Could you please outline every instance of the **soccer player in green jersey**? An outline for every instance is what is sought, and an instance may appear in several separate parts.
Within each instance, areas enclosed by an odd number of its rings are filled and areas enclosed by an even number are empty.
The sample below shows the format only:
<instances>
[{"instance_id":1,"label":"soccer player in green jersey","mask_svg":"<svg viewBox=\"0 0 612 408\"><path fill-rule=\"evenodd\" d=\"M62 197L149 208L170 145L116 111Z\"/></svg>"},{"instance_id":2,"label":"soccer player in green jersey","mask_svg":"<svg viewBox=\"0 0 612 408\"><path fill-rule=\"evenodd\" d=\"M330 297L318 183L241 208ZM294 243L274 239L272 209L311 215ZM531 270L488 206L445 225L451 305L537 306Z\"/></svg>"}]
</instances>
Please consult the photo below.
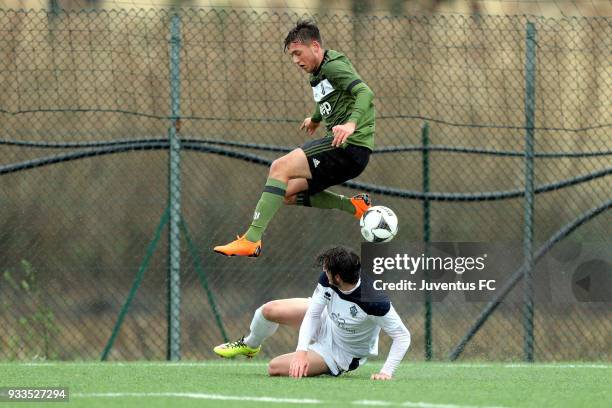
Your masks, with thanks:
<instances>
[{"instance_id":1,"label":"soccer player in green jersey","mask_svg":"<svg viewBox=\"0 0 612 408\"><path fill-rule=\"evenodd\" d=\"M348 58L338 51L324 49L318 27L311 21L299 21L284 40L285 51L291 56L293 63L310 75L310 81L316 106L313 114L302 122L300 128L312 135L321 123L325 121L325 137L311 141L272 162L263 192L254 212L252 223L244 235L229 244L215 247L215 252L229 256L245 256L256 257L261 254L261 238L268 224L282 204L295 204L326 209L339 209L360 218L371 205L368 194L359 194L350 198L332 192L326 189L357 177L365 169L374 146L375 112L373 101L374 94L357 73Z\"/></svg>"}]
</instances>

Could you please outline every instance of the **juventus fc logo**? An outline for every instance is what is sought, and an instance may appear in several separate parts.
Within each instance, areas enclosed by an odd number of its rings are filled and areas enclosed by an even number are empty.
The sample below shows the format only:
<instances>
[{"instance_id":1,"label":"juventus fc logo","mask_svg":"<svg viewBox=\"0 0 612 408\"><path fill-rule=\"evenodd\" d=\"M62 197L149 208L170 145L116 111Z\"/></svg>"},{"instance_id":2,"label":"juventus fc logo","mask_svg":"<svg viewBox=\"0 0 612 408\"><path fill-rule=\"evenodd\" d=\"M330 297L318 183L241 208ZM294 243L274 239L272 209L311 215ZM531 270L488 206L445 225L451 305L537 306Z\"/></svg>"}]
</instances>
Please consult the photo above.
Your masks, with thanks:
<instances>
[{"instance_id":1,"label":"juventus fc logo","mask_svg":"<svg viewBox=\"0 0 612 408\"><path fill-rule=\"evenodd\" d=\"M322 102L324 103L320 104L320 112L322 116L326 116L330 114L332 110L331 106L329 102Z\"/></svg>"},{"instance_id":2,"label":"juventus fc logo","mask_svg":"<svg viewBox=\"0 0 612 408\"><path fill-rule=\"evenodd\" d=\"M255 211L253 216L253 220L258 220L260 217L260 213L259 211Z\"/></svg>"}]
</instances>

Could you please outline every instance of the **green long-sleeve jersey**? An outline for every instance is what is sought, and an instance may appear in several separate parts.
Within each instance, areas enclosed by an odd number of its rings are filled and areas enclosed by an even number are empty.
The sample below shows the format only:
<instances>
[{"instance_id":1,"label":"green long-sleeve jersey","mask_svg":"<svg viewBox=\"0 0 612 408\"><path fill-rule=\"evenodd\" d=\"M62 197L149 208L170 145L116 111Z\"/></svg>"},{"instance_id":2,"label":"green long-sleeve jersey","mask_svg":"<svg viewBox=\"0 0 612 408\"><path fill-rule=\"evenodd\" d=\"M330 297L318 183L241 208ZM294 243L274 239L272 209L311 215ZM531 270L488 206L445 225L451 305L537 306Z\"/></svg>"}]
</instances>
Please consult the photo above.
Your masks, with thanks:
<instances>
[{"instance_id":1,"label":"green long-sleeve jersey","mask_svg":"<svg viewBox=\"0 0 612 408\"><path fill-rule=\"evenodd\" d=\"M341 53L333 50L326 50L321 65L310 77L310 84L312 88L316 107L311 119L316 122L325 121L327 136L332 136L332 128L350 121L356 123L355 132L347 139L347 143L374 149L375 115L375 110L373 102L373 93L370 89L362 80L347 57Z\"/></svg>"}]
</instances>

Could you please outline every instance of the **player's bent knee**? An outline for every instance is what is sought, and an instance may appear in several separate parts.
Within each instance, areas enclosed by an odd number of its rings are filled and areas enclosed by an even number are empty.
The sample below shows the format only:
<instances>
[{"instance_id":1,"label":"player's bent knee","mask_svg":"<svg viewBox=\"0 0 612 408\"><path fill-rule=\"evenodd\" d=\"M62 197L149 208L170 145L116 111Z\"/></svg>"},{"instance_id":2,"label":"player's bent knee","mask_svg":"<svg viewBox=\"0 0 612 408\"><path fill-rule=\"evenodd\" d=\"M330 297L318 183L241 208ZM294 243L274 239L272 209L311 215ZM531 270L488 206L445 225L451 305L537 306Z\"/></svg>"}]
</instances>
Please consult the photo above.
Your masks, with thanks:
<instances>
[{"instance_id":1,"label":"player's bent knee","mask_svg":"<svg viewBox=\"0 0 612 408\"><path fill-rule=\"evenodd\" d=\"M287 308L283 306L282 302L276 301L278 300L273 300L268 302L263 305L261 311L264 318L270 322L281 323L282 320L286 319Z\"/></svg>"},{"instance_id":2,"label":"player's bent knee","mask_svg":"<svg viewBox=\"0 0 612 408\"><path fill-rule=\"evenodd\" d=\"M263 316L266 320L274 322L278 317L278 309L279 309L278 305L276 301L272 301L265 303L262 307L262 314Z\"/></svg>"},{"instance_id":3,"label":"player's bent knee","mask_svg":"<svg viewBox=\"0 0 612 408\"><path fill-rule=\"evenodd\" d=\"M277 376L279 375L277 369L273 364L271 361L268 365L268 372L269 376Z\"/></svg>"},{"instance_id":4,"label":"player's bent knee","mask_svg":"<svg viewBox=\"0 0 612 408\"><path fill-rule=\"evenodd\" d=\"M280 362L276 357L275 359L271 360L269 364L268 365L268 374L271 376L284 376L288 375L288 374L287 370L283 368L282 364Z\"/></svg>"},{"instance_id":5,"label":"player's bent knee","mask_svg":"<svg viewBox=\"0 0 612 408\"><path fill-rule=\"evenodd\" d=\"M277 177L284 175L285 175L286 169L286 159L283 157L276 159L271 164L269 173L272 177L276 176Z\"/></svg>"}]
</instances>

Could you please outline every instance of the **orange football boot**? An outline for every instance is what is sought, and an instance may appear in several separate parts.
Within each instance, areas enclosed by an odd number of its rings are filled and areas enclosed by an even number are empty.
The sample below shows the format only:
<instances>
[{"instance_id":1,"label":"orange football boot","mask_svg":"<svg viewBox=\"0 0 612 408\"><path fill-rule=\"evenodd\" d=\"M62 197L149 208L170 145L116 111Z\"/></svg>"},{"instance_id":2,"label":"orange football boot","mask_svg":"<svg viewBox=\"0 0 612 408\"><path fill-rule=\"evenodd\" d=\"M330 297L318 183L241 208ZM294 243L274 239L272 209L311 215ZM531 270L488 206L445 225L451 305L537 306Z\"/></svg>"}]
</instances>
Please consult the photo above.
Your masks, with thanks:
<instances>
[{"instance_id":1,"label":"orange football boot","mask_svg":"<svg viewBox=\"0 0 612 408\"><path fill-rule=\"evenodd\" d=\"M361 193L354 196L350 199L351 202L354 206L356 210L354 215L357 219L361 219L364 213L372 206L371 201L369 195L365 193Z\"/></svg>"},{"instance_id":2,"label":"orange football boot","mask_svg":"<svg viewBox=\"0 0 612 408\"><path fill-rule=\"evenodd\" d=\"M261 240L256 242L252 242L246 239L246 234L242 236L237 236L236 240L226 245L214 247L214 251L223 255L228 256L239 256L258 257L261 253L262 243L261 245Z\"/></svg>"}]
</instances>

